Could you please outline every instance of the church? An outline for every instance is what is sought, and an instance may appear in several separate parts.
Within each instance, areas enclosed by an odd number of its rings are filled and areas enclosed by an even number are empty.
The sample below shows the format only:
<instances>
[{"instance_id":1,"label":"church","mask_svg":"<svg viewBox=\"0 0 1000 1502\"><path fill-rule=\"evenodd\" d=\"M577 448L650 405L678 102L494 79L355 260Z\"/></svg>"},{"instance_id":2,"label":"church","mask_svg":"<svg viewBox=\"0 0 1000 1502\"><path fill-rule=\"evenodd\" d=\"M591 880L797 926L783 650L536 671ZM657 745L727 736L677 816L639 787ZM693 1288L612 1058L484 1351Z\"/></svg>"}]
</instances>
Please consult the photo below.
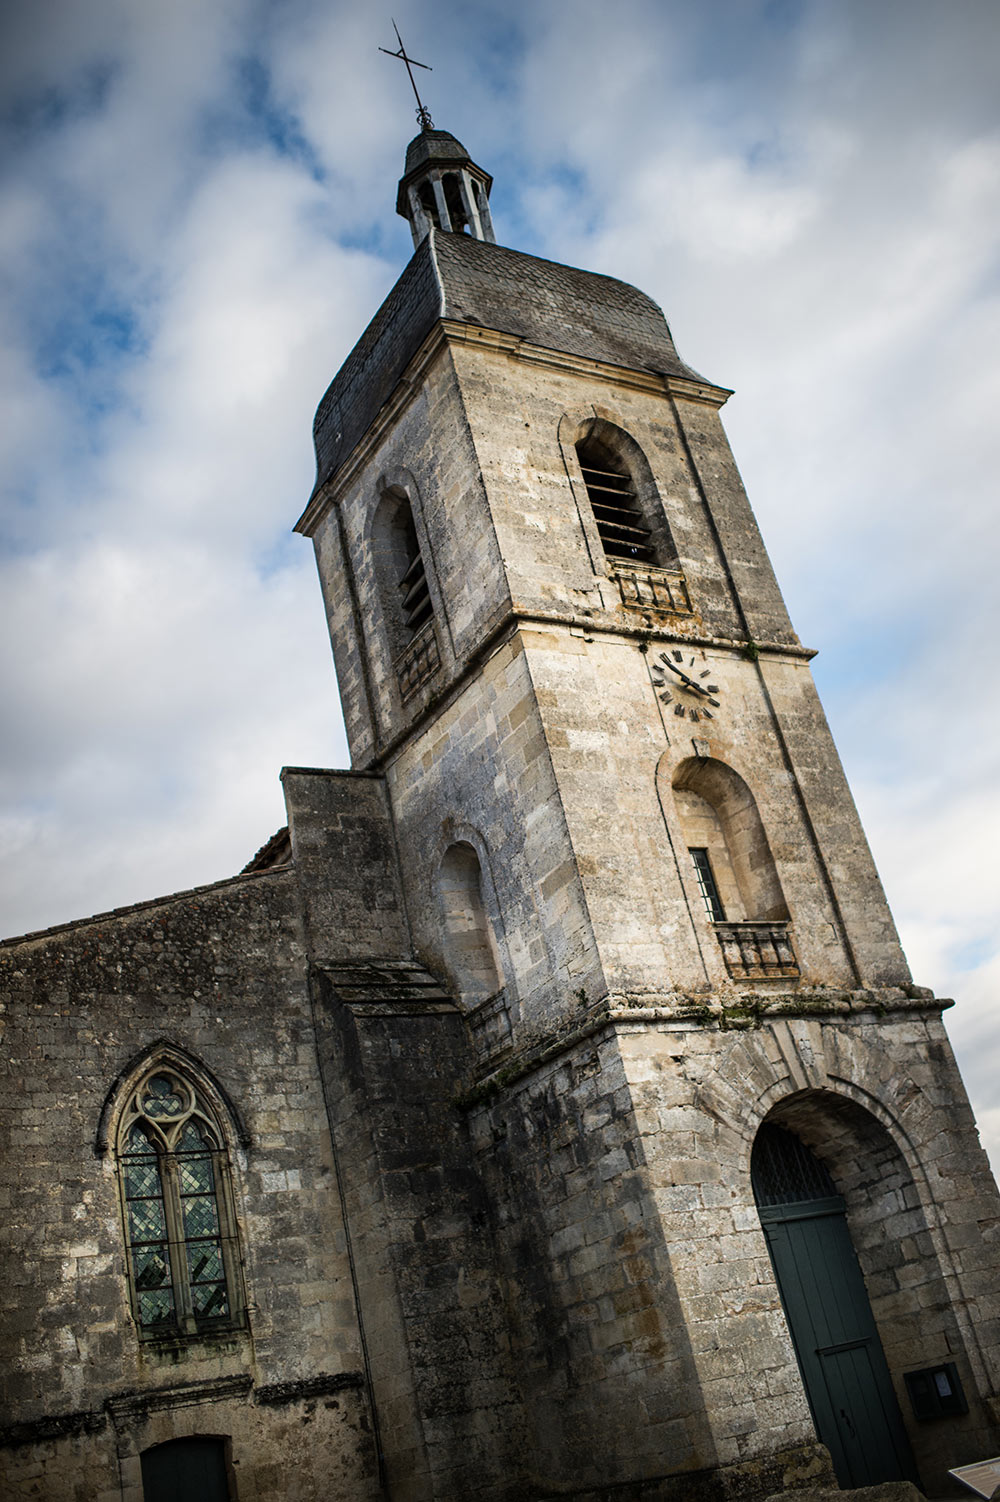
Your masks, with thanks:
<instances>
[{"instance_id":1,"label":"church","mask_svg":"<svg viewBox=\"0 0 1000 1502\"><path fill-rule=\"evenodd\" d=\"M1000 1204L933 993L912 982L799 641L790 622L719 420L729 392L683 363L659 307L631 285L498 246L489 213L490 175L429 118L408 148L396 206L413 228L414 255L323 397L315 420L317 483L296 528L314 544L352 755L351 770L283 769L287 823L235 877L0 944L3 1055L2 1496L39 1502L542 1502L756 1502L785 1493L894 1485L884 1495L957 1496L949 1469L1000 1452Z\"/></svg>"}]
</instances>

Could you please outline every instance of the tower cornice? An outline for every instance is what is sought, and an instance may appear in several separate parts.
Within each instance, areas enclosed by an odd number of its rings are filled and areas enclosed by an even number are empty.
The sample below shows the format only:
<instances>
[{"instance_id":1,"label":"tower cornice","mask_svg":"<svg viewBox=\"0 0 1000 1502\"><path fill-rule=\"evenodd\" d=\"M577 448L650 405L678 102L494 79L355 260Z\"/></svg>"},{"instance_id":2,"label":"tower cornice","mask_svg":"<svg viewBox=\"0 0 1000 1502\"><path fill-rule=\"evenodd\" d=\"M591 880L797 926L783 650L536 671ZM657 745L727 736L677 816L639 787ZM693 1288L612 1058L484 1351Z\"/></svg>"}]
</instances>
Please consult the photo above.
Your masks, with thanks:
<instances>
[{"instance_id":1,"label":"tower cornice","mask_svg":"<svg viewBox=\"0 0 1000 1502\"><path fill-rule=\"evenodd\" d=\"M611 386L701 403L718 410L726 403L733 390L709 382L664 371L642 370L586 358L535 343L522 337L463 320L440 318L434 325L399 378L392 392L351 452L347 454L327 481L317 487L293 530L310 538L339 495L351 484L414 395L433 362L444 349L455 346L485 350L511 359L562 373L591 378L606 388Z\"/></svg>"}]
</instances>

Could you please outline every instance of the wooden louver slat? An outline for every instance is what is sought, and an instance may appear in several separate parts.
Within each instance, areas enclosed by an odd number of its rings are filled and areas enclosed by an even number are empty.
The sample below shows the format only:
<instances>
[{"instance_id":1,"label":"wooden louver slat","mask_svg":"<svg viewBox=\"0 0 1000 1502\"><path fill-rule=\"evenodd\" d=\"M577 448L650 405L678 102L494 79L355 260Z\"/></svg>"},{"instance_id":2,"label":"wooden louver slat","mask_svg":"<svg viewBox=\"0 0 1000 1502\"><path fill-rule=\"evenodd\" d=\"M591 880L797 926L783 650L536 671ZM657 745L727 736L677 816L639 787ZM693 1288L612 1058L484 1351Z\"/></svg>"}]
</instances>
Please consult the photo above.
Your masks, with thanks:
<instances>
[{"instance_id":1,"label":"wooden louver slat","mask_svg":"<svg viewBox=\"0 0 1000 1502\"><path fill-rule=\"evenodd\" d=\"M634 562L651 563L654 557L650 530L644 523L639 503L628 474L615 472L585 462L585 455L581 454L581 470L603 548L606 556Z\"/></svg>"},{"instance_id":2,"label":"wooden louver slat","mask_svg":"<svg viewBox=\"0 0 1000 1502\"><path fill-rule=\"evenodd\" d=\"M399 587L402 593L401 609L404 623L409 630L415 633L432 615L432 605L422 560L418 552L399 581Z\"/></svg>"}]
</instances>

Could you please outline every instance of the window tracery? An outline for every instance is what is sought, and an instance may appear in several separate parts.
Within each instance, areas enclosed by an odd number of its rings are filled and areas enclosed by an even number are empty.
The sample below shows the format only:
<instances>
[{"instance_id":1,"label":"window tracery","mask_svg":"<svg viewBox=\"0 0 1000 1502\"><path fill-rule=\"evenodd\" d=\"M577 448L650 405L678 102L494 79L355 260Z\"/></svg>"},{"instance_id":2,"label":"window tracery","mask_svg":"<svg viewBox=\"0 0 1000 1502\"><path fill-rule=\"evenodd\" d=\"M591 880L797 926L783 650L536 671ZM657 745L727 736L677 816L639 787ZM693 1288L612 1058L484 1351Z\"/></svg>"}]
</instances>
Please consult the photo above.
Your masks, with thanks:
<instances>
[{"instance_id":1,"label":"window tracery","mask_svg":"<svg viewBox=\"0 0 1000 1502\"><path fill-rule=\"evenodd\" d=\"M222 1134L203 1090L175 1067L161 1062L150 1068L130 1094L119 1124L118 1155L130 1289L135 1317L143 1334L195 1335L217 1326L242 1322L237 1245L228 1163Z\"/></svg>"}]
</instances>

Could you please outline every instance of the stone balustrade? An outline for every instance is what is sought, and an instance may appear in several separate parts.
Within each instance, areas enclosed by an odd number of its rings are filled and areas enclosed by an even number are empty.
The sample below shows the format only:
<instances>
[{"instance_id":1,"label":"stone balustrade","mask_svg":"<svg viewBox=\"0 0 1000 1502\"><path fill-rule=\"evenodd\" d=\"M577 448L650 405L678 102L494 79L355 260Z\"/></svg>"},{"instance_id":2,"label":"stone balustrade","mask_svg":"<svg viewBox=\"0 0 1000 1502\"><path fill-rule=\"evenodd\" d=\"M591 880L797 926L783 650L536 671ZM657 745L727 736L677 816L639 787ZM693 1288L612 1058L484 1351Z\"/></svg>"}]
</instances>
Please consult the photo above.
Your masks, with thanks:
<instances>
[{"instance_id":1,"label":"stone balustrade","mask_svg":"<svg viewBox=\"0 0 1000 1502\"><path fill-rule=\"evenodd\" d=\"M789 935L789 923L785 921L751 921L747 922L719 922L714 925L729 974L733 979L764 979L799 976L799 969Z\"/></svg>"}]
</instances>

